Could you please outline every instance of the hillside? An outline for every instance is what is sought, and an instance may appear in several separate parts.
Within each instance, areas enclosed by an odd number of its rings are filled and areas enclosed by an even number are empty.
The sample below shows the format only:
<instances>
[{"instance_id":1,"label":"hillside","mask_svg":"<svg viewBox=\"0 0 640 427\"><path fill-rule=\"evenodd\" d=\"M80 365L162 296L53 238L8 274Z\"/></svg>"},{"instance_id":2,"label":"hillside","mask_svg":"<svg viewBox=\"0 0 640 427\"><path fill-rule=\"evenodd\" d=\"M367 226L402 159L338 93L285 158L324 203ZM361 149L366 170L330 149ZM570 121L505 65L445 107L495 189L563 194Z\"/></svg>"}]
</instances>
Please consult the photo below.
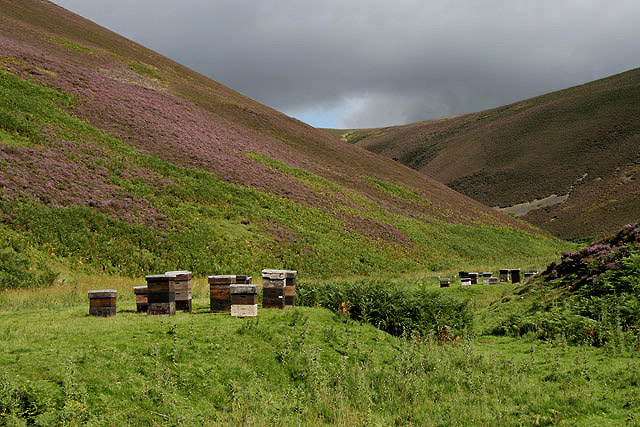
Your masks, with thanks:
<instances>
[{"instance_id":1,"label":"hillside","mask_svg":"<svg viewBox=\"0 0 640 427\"><path fill-rule=\"evenodd\" d=\"M394 127L330 132L344 140L394 159L442 182L456 190L490 206L499 206L544 229L562 238L589 239L602 236L639 219L640 205L640 106L640 68L586 84L482 112Z\"/></svg>"},{"instance_id":2,"label":"hillside","mask_svg":"<svg viewBox=\"0 0 640 427\"><path fill-rule=\"evenodd\" d=\"M0 187L0 241L5 267L22 265L25 272L55 264L67 268L133 275L184 267L200 274L234 271L256 272L265 266L297 268L303 276L329 276L451 267L493 259L554 256L561 246L526 224L496 212L419 173L380 156L346 144L229 89L162 56L48 2L0 0ZM23 282L42 281L24 273ZM5 277L5 286L19 275Z\"/></svg>"}]
</instances>

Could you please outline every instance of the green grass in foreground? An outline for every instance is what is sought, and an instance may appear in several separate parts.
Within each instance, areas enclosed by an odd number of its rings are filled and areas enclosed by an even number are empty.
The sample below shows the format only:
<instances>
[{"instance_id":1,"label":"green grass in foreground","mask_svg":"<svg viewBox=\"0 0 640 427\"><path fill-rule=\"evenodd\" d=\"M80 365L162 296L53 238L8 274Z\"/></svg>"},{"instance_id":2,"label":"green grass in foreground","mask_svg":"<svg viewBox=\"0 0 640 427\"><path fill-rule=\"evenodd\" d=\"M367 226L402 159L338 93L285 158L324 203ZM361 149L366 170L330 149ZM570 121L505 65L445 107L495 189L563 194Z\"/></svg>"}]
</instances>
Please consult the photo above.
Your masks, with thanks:
<instances>
[{"instance_id":1,"label":"green grass in foreground","mask_svg":"<svg viewBox=\"0 0 640 427\"><path fill-rule=\"evenodd\" d=\"M568 346L560 340L548 343L505 337L471 335L446 343L393 337L371 326L351 321L324 308L297 308L284 311L261 310L256 320L209 314L204 281L195 282L195 313L160 319L136 313L130 280L101 276L70 281L63 285L41 290L8 290L0 294L0 330L4 334L0 353L0 417L7 425L20 420L35 424L140 425L441 425L635 425L640 408L637 392L640 376L637 349L614 353L604 348ZM119 312L115 318L105 319L87 317L88 307L85 290L91 287L119 287ZM509 285L472 288L479 312L506 291ZM467 291L457 288L438 290L433 280L433 290L453 297Z\"/></svg>"}]
</instances>

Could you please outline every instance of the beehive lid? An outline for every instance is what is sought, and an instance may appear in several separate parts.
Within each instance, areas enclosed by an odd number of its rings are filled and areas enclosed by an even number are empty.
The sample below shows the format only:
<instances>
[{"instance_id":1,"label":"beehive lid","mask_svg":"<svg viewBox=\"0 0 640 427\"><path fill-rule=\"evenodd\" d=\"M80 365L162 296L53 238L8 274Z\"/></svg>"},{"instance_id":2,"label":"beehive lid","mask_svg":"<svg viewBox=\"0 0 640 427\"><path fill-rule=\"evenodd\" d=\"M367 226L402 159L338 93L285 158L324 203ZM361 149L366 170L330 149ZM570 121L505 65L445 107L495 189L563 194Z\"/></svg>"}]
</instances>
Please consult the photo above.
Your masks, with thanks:
<instances>
[{"instance_id":1,"label":"beehive lid","mask_svg":"<svg viewBox=\"0 0 640 427\"><path fill-rule=\"evenodd\" d=\"M269 269L266 269L262 270L262 276L263 278L276 279L283 279L287 277L288 270L279 270Z\"/></svg>"},{"instance_id":2,"label":"beehive lid","mask_svg":"<svg viewBox=\"0 0 640 427\"><path fill-rule=\"evenodd\" d=\"M168 271L164 274L173 278L185 280L190 280L192 277L192 271L188 271L184 270L186 271Z\"/></svg>"},{"instance_id":3,"label":"beehive lid","mask_svg":"<svg viewBox=\"0 0 640 427\"><path fill-rule=\"evenodd\" d=\"M117 290L90 290L92 291L88 291L88 297L91 298L112 298L117 296Z\"/></svg>"},{"instance_id":4,"label":"beehive lid","mask_svg":"<svg viewBox=\"0 0 640 427\"><path fill-rule=\"evenodd\" d=\"M230 286L230 293L233 294L257 294L257 289L258 289L257 285L243 284L233 284L231 285Z\"/></svg>"}]
</instances>

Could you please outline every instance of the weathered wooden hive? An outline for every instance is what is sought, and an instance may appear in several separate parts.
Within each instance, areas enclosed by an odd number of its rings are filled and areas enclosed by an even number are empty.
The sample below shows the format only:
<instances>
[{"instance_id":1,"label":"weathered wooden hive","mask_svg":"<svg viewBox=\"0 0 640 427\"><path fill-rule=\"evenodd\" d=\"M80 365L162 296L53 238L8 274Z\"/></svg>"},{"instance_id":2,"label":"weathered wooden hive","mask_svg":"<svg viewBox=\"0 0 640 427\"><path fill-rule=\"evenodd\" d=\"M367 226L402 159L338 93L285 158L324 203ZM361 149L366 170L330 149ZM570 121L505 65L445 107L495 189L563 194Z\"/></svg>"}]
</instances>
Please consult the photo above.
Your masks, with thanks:
<instances>
[{"instance_id":1,"label":"weathered wooden hive","mask_svg":"<svg viewBox=\"0 0 640 427\"><path fill-rule=\"evenodd\" d=\"M136 302L137 312L148 312L148 286L135 286L134 289L134 293L136 297Z\"/></svg>"},{"instance_id":2,"label":"weathered wooden hive","mask_svg":"<svg viewBox=\"0 0 640 427\"><path fill-rule=\"evenodd\" d=\"M158 274L154 275L147 275L146 278L148 290L148 315L175 315L176 310L175 301L175 290L173 277L165 274Z\"/></svg>"},{"instance_id":3,"label":"weathered wooden hive","mask_svg":"<svg viewBox=\"0 0 640 427\"><path fill-rule=\"evenodd\" d=\"M212 313L231 312L231 300L230 285L236 281L236 275L216 275L207 277L210 288L210 312Z\"/></svg>"},{"instance_id":4,"label":"weathered wooden hive","mask_svg":"<svg viewBox=\"0 0 640 427\"><path fill-rule=\"evenodd\" d=\"M290 270L286 272L285 281L285 308L294 307L295 305L296 287L296 283L297 271Z\"/></svg>"},{"instance_id":5,"label":"weathered wooden hive","mask_svg":"<svg viewBox=\"0 0 640 427\"><path fill-rule=\"evenodd\" d=\"M191 287L192 271L169 271L164 274L171 277L174 285L175 297L175 305L176 311L192 312L192 291Z\"/></svg>"},{"instance_id":6,"label":"weathered wooden hive","mask_svg":"<svg viewBox=\"0 0 640 427\"><path fill-rule=\"evenodd\" d=\"M89 314L93 316L108 317L116 315L116 308L117 290L93 290L88 292L88 296L90 304Z\"/></svg>"},{"instance_id":7,"label":"weathered wooden hive","mask_svg":"<svg viewBox=\"0 0 640 427\"><path fill-rule=\"evenodd\" d=\"M484 285L485 285L489 284L489 280L493 275L493 273L491 272L483 272L482 275L482 280Z\"/></svg>"},{"instance_id":8,"label":"weathered wooden hive","mask_svg":"<svg viewBox=\"0 0 640 427\"><path fill-rule=\"evenodd\" d=\"M465 287L467 286L471 286L471 279L467 277L461 279L461 286Z\"/></svg>"},{"instance_id":9,"label":"weathered wooden hive","mask_svg":"<svg viewBox=\"0 0 640 427\"><path fill-rule=\"evenodd\" d=\"M440 286L441 288L450 287L450 279L448 278L440 278Z\"/></svg>"},{"instance_id":10,"label":"weathered wooden hive","mask_svg":"<svg viewBox=\"0 0 640 427\"><path fill-rule=\"evenodd\" d=\"M512 283L519 283L521 280L520 269L511 269L510 272L511 279Z\"/></svg>"},{"instance_id":11,"label":"weathered wooden hive","mask_svg":"<svg viewBox=\"0 0 640 427\"><path fill-rule=\"evenodd\" d=\"M498 277L490 277L488 283L490 285L496 285L500 282L499 281Z\"/></svg>"},{"instance_id":12,"label":"weathered wooden hive","mask_svg":"<svg viewBox=\"0 0 640 427\"><path fill-rule=\"evenodd\" d=\"M525 282L528 281L535 276L535 273L529 272L525 273L524 274L524 278Z\"/></svg>"},{"instance_id":13,"label":"weathered wooden hive","mask_svg":"<svg viewBox=\"0 0 640 427\"><path fill-rule=\"evenodd\" d=\"M459 276L461 280L469 277L469 272L463 271L459 271Z\"/></svg>"},{"instance_id":14,"label":"weathered wooden hive","mask_svg":"<svg viewBox=\"0 0 640 427\"><path fill-rule=\"evenodd\" d=\"M251 276L243 275L236 275L235 278L235 284L251 284L252 280L252 278Z\"/></svg>"},{"instance_id":15,"label":"weathered wooden hive","mask_svg":"<svg viewBox=\"0 0 640 427\"><path fill-rule=\"evenodd\" d=\"M471 281L471 284L478 284L478 279L479 273L475 272L470 272L469 274L468 272L468 277Z\"/></svg>"},{"instance_id":16,"label":"weathered wooden hive","mask_svg":"<svg viewBox=\"0 0 640 427\"><path fill-rule=\"evenodd\" d=\"M499 278L501 283L504 283L509 282L510 278L510 270L508 269L500 269L499 274Z\"/></svg>"},{"instance_id":17,"label":"weathered wooden hive","mask_svg":"<svg viewBox=\"0 0 640 427\"><path fill-rule=\"evenodd\" d=\"M257 285L245 284L230 284L231 304L231 316L238 317L256 317L258 312L257 299L258 288Z\"/></svg>"},{"instance_id":18,"label":"weathered wooden hive","mask_svg":"<svg viewBox=\"0 0 640 427\"><path fill-rule=\"evenodd\" d=\"M287 270L276 270L266 269L262 271L263 294L262 303L263 308L272 308L285 309L285 295L286 279L288 272Z\"/></svg>"}]
</instances>

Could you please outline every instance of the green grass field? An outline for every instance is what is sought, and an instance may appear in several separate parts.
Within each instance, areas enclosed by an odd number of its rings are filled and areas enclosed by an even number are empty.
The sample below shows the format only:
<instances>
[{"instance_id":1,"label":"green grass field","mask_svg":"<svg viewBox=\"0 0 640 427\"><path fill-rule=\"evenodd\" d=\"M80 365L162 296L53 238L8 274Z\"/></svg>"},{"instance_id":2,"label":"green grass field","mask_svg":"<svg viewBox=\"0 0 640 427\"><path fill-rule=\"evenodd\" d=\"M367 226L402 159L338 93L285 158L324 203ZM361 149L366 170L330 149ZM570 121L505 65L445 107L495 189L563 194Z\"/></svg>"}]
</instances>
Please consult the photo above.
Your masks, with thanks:
<instances>
[{"instance_id":1,"label":"green grass field","mask_svg":"<svg viewBox=\"0 0 640 427\"><path fill-rule=\"evenodd\" d=\"M0 330L4 335L0 353L0 423L7 425L223 425L607 425L636 425L640 401L636 393L640 378L639 349L567 345L562 339L549 342L519 338L482 335L488 306L511 292L512 285L463 289L458 286L440 290L435 280L422 279L423 285L450 297L473 300L474 328L465 336L438 343L434 338L396 337L321 307L299 307L282 311L260 309L258 319L236 319L224 314L209 314L206 283L202 279L194 281L194 314L180 313L173 317L152 317L136 313L132 287L138 281L108 276L78 276L48 289L7 290L0 294ZM88 317L87 288L118 288L118 315L108 319Z\"/></svg>"}]
</instances>

